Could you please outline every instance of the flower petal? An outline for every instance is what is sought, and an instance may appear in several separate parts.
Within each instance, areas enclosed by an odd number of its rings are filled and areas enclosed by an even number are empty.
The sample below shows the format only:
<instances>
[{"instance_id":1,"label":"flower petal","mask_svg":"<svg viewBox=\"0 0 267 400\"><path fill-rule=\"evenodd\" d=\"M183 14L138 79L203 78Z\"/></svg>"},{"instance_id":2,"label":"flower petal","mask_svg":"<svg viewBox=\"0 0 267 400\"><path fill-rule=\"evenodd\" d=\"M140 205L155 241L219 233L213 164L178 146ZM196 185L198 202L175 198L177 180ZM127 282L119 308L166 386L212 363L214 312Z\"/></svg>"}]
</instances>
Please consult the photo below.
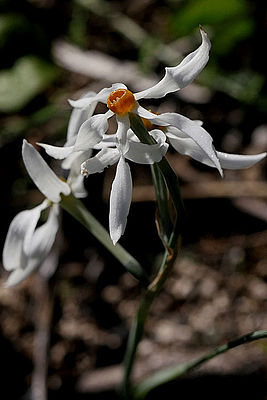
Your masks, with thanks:
<instances>
[{"instance_id":1,"label":"flower petal","mask_svg":"<svg viewBox=\"0 0 267 400\"><path fill-rule=\"evenodd\" d=\"M47 154L52 157L56 159L62 160L68 157L74 152L79 151L83 151L87 150L91 148L95 148L104 138L104 142L107 141L104 134L108 128L108 118L114 114L109 111L104 114L95 115L89 118L79 126L79 130L75 139L74 136L70 142L74 141L74 145L70 146L66 146L66 143L63 147L59 146L55 146L42 143L37 143L40 147L44 148Z\"/></svg>"},{"instance_id":2,"label":"flower petal","mask_svg":"<svg viewBox=\"0 0 267 400\"><path fill-rule=\"evenodd\" d=\"M214 163L211 160L201 148L190 138L180 137L174 136L174 130L172 130L172 133L168 133L168 128L166 133L172 146L181 154L185 154L202 163L211 167L215 167ZM220 164L223 169L240 169L247 168L262 160L266 155L267 153L262 153L255 155L241 155L225 153L219 152L215 150L217 156L219 160Z\"/></svg>"},{"instance_id":3,"label":"flower petal","mask_svg":"<svg viewBox=\"0 0 267 400\"><path fill-rule=\"evenodd\" d=\"M94 102L99 102L106 103L107 101L108 96L115 90L120 89L127 89L127 88L124 84L120 83L116 83L111 86L112 87L107 88L103 88L100 92L93 97L87 98L80 98L79 100L73 101L74 100L69 100L69 102L73 107L78 108L84 108L89 106Z\"/></svg>"},{"instance_id":4,"label":"flower petal","mask_svg":"<svg viewBox=\"0 0 267 400\"><path fill-rule=\"evenodd\" d=\"M3 250L3 265L5 269L9 271L19 268L23 268L22 261L22 249L26 240L26 247L30 243L33 233L35 229L41 213L49 204L47 200L45 200L39 205L30 210L25 210L16 215L12 221L9 227Z\"/></svg>"},{"instance_id":5,"label":"flower petal","mask_svg":"<svg viewBox=\"0 0 267 400\"><path fill-rule=\"evenodd\" d=\"M255 164L265 158L267 154L267 152L254 155L241 155L218 152L217 150L217 155L220 161L222 168L229 169L240 169L247 168Z\"/></svg>"},{"instance_id":6,"label":"flower petal","mask_svg":"<svg viewBox=\"0 0 267 400\"><path fill-rule=\"evenodd\" d=\"M73 193L76 198L83 198L87 197L88 193L84 186L84 177L81 173L74 178L76 179L72 179L70 182L71 188Z\"/></svg>"},{"instance_id":7,"label":"flower petal","mask_svg":"<svg viewBox=\"0 0 267 400\"><path fill-rule=\"evenodd\" d=\"M174 137L174 135L170 135L166 133L169 139L170 144L173 146L178 153L189 156L195 160L200 162L211 167L215 167L214 163L212 161L207 155L205 151L195 142L190 138L188 136L187 138L181 137Z\"/></svg>"},{"instance_id":8,"label":"flower petal","mask_svg":"<svg viewBox=\"0 0 267 400\"><path fill-rule=\"evenodd\" d=\"M38 142L36 143L45 150L48 155L56 159L61 160L69 156L74 150L74 146L65 146L63 147L50 145Z\"/></svg>"},{"instance_id":9,"label":"flower petal","mask_svg":"<svg viewBox=\"0 0 267 400\"><path fill-rule=\"evenodd\" d=\"M117 146L123 156L128 150L129 148L128 138L127 137L127 133L130 128L130 123L128 115L122 116L120 116L116 115L118 125L116 134L117 140L118 141Z\"/></svg>"},{"instance_id":10,"label":"flower petal","mask_svg":"<svg viewBox=\"0 0 267 400\"><path fill-rule=\"evenodd\" d=\"M97 102L92 102L88 108L87 107L82 109L73 109L70 118L68 126L67 135L67 140L65 144L65 146L72 146L74 143L80 127L87 119L93 115ZM84 98L89 98L89 99L97 95L96 94L96 93L92 91L88 91L83 97Z\"/></svg>"},{"instance_id":11,"label":"flower petal","mask_svg":"<svg viewBox=\"0 0 267 400\"><path fill-rule=\"evenodd\" d=\"M23 160L27 170L30 176L40 191L51 201L56 203L60 201L60 194L69 195L70 193L70 188L68 184L59 179L47 164L35 148L25 140L23 141L22 154Z\"/></svg>"},{"instance_id":12,"label":"flower petal","mask_svg":"<svg viewBox=\"0 0 267 400\"><path fill-rule=\"evenodd\" d=\"M200 28L201 38L202 36L202 42L198 49L186 56L183 60L178 66L172 67L167 67L165 70L165 75L162 80L158 82L155 86L135 94L135 99L138 100L144 98L158 98L163 97L167 94L178 90L183 88L192 82L196 77L200 73L207 63L209 58L210 42L206 33Z\"/></svg>"},{"instance_id":13,"label":"flower petal","mask_svg":"<svg viewBox=\"0 0 267 400\"><path fill-rule=\"evenodd\" d=\"M81 126L78 133L76 141L74 147L74 151L85 151L89 149L94 147L96 144L100 143L102 139L104 134L108 128L108 118L109 114L107 113L105 114L101 114L95 115L86 120Z\"/></svg>"},{"instance_id":14,"label":"flower petal","mask_svg":"<svg viewBox=\"0 0 267 400\"><path fill-rule=\"evenodd\" d=\"M168 145L166 142L166 137L164 133L160 130L154 130L149 133L154 137L158 144L149 145L134 141L129 140L129 149L124 156L128 159L137 163L144 164L152 164L156 162L159 162L166 153L168 149Z\"/></svg>"},{"instance_id":15,"label":"flower petal","mask_svg":"<svg viewBox=\"0 0 267 400\"><path fill-rule=\"evenodd\" d=\"M179 137L179 131L181 131L193 140L203 151L208 159L210 159L211 163L217 168L221 175L223 175L222 169L214 148L212 142L213 142L212 138L206 130L200 126L198 122L195 122L179 114L175 113L167 113L159 115L155 115L151 113L150 121L158 125L162 125L168 123L169 125L178 129L177 134L178 139Z\"/></svg>"},{"instance_id":16,"label":"flower petal","mask_svg":"<svg viewBox=\"0 0 267 400\"><path fill-rule=\"evenodd\" d=\"M87 176L90 174L103 172L104 168L109 167L107 166L112 165L117 162L120 156L120 153L118 149L103 148L97 155L87 160L81 164L81 171L82 175Z\"/></svg>"},{"instance_id":17,"label":"flower petal","mask_svg":"<svg viewBox=\"0 0 267 400\"><path fill-rule=\"evenodd\" d=\"M127 217L129 212L132 196L132 181L130 169L129 165L125 162L124 157L121 157L118 164L115 177L112 186L110 198L110 204L109 223L110 235L114 245L115 245L120 238L124 233L127 221Z\"/></svg>"},{"instance_id":18,"label":"flower petal","mask_svg":"<svg viewBox=\"0 0 267 400\"><path fill-rule=\"evenodd\" d=\"M56 234L58 230L59 223L58 222L58 214L59 210L58 205L54 204L51 208L49 214L47 222L40 227L35 230L33 234L32 239L31 247L29 248L29 252L24 254L24 264L19 268L14 270L10 275L5 285L7 287L13 286L18 284L32 273L44 260L48 254L55 240Z\"/></svg>"},{"instance_id":19,"label":"flower petal","mask_svg":"<svg viewBox=\"0 0 267 400\"><path fill-rule=\"evenodd\" d=\"M115 147L117 145L117 141L116 134L104 134L102 139L100 143L96 144L93 148L99 150L105 147Z\"/></svg>"},{"instance_id":20,"label":"flower petal","mask_svg":"<svg viewBox=\"0 0 267 400\"><path fill-rule=\"evenodd\" d=\"M67 181L70 186L73 193L75 197L79 198L83 198L87 196L87 191L85 190L84 183L84 178L81 174L81 164L86 160L91 157L92 153L92 152L91 148L90 150L84 152L80 152L72 153L68 158L64 160L64 167L68 167L65 169L70 169L70 170Z\"/></svg>"}]
</instances>

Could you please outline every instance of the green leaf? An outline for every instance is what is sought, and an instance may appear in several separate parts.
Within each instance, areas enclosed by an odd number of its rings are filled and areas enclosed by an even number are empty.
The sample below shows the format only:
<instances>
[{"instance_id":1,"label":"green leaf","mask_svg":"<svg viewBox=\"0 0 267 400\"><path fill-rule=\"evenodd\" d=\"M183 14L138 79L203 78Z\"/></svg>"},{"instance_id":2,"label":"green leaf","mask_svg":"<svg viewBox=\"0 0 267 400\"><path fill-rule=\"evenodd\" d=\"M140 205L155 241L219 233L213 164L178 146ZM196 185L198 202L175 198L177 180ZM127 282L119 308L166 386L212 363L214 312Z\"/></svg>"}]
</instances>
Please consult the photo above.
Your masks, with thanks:
<instances>
[{"instance_id":1,"label":"green leaf","mask_svg":"<svg viewBox=\"0 0 267 400\"><path fill-rule=\"evenodd\" d=\"M183 376L190 371L195 368L217 356L226 352L229 350L241 345L261 339L267 339L267 330L262 330L260 331L255 331L247 334L229 342L213 350L194 360L187 363L181 364L164 369L154 373L143 381L136 385L134 392L133 398L137 400L144 399L149 392L153 389L161 385Z\"/></svg>"},{"instance_id":2,"label":"green leaf","mask_svg":"<svg viewBox=\"0 0 267 400\"><path fill-rule=\"evenodd\" d=\"M53 65L34 56L26 56L17 60L12 69L8 70L4 70L0 72L0 112L10 113L19 111L24 107L37 95L44 91L58 75L58 69Z\"/></svg>"}]
</instances>

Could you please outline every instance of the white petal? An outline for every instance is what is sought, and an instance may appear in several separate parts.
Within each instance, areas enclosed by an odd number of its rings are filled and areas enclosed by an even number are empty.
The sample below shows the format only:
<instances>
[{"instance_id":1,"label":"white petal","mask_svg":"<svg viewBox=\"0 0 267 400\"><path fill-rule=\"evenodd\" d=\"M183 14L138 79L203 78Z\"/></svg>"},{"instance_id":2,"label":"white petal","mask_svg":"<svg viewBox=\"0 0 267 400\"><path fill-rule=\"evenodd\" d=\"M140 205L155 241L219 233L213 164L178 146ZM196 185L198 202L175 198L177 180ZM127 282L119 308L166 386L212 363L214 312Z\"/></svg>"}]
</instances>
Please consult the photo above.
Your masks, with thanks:
<instances>
[{"instance_id":1,"label":"white petal","mask_svg":"<svg viewBox=\"0 0 267 400\"><path fill-rule=\"evenodd\" d=\"M166 133L172 146L181 154L185 154L202 163L211 167L215 167L214 163L211 160L206 154L191 138L177 137L173 134L174 130L173 129L171 134L167 131ZM263 153L255 155L241 155L225 153L219 152L215 150L217 156L223 169L240 169L247 168L262 160L266 155L266 153Z\"/></svg>"},{"instance_id":2,"label":"white petal","mask_svg":"<svg viewBox=\"0 0 267 400\"><path fill-rule=\"evenodd\" d=\"M72 154L65 160L64 161L65 167L70 170L67 181L70 186L73 193L77 198L82 198L86 197L88 193L87 192L84 187L84 178L81 174L81 164L86 160L91 157L92 153L92 149L88 151L84 152L77 152ZM68 160L68 165L67 163Z\"/></svg>"},{"instance_id":3,"label":"white petal","mask_svg":"<svg viewBox=\"0 0 267 400\"><path fill-rule=\"evenodd\" d=\"M13 270L19 268L23 268L22 261L22 249L26 240L26 247L30 242L38 221L40 217L41 211L48 207L49 203L46 199L44 202L30 210L26 210L21 212L15 216L10 225L5 242L3 250L3 265L6 270Z\"/></svg>"},{"instance_id":4,"label":"white petal","mask_svg":"<svg viewBox=\"0 0 267 400\"><path fill-rule=\"evenodd\" d=\"M109 110L107 113L103 114L96 115L89 118L79 126L79 130L77 136L72 138L69 142L73 142L74 140L74 145L68 146L64 145L63 147L50 145L42 143L37 143L40 147L44 148L47 154L53 158L61 160L66 158L70 156L73 152L80 151L85 151L94 148L98 145L105 135L104 134L108 128L108 118L111 116ZM108 140L104 139L104 143Z\"/></svg>"},{"instance_id":5,"label":"white petal","mask_svg":"<svg viewBox=\"0 0 267 400\"><path fill-rule=\"evenodd\" d=\"M48 254L55 240L55 237L59 226L58 219L58 205L54 204L50 209L49 216L47 222L40 227L36 229L32 237L32 241L31 246L29 249L30 251L24 255L24 262L22 266L11 273L5 285L7 287L13 286L18 284L32 273L44 260Z\"/></svg>"},{"instance_id":6,"label":"white petal","mask_svg":"<svg viewBox=\"0 0 267 400\"><path fill-rule=\"evenodd\" d=\"M73 100L69 100L69 102L73 107L78 108L82 108L90 106L92 102L99 102L106 103L107 101L108 96L115 90L120 89L127 89L127 88L124 84L120 83L115 83L109 88L104 88L97 94L93 97L87 98L82 98L78 100L74 101Z\"/></svg>"},{"instance_id":7,"label":"white petal","mask_svg":"<svg viewBox=\"0 0 267 400\"><path fill-rule=\"evenodd\" d=\"M80 174L75 177L75 179L72 179L70 182L71 188L73 193L76 198L83 198L87 197L88 193L84 186L84 176Z\"/></svg>"},{"instance_id":8,"label":"white petal","mask_svg":"<svg viewBox=\"0 0 267 400\"><path fill-rule=\"evenodd\" d=\"M174 137L174 135L171 135L171 136L167 133L170 143L175 149L175 150L181 154L190 156L191 158L204 164L215 168L215 166L211 159L207 156L206 152L195 142L190 138L188 137Z\"/></svg>"},{"instance_id":9,"label":"white petal","mask_svg":"<svg viewBox=\"0 0 267 400\"><path fill-rule=\"evenodd\" d=\"M48 155L56 159L61 160L69 156L74 150L74 146L67 146L63 147L50 145L38 142L37 144L45 150Z\"/></svg>"},{"instance_id":10,"label":"white petal","mask_svg":"<svg viewBox=\"0 0 267 400\"><path fill-rule=\"evenodd\" d=\"M117 116L116 115L118 127L117 130L116 135L118 143L118 147L121 153L124 154L128 151L129 147L128 139L127 137L127 133L130 127L130 123L128 115L122 116Z\"/></svg>"},{"instance_id":11,"label":"white petal","mask_svg":"<svg viewBox=\"0 0 267 400\"><path fill-rule=\"evenodd\" d=\"M199 125L199 123L193 121L179 114L175 113L164 113L166 114L156 115L150 118L150 121L157 125L161 125L166 122L170 125L176 128L181 131L193 140L202 150L206 155L206 156L216 168L217 168L221 175L223 175L222 169L214 148L212 142L213 142L212 138L206 130Z\"/></svg>"},{"instance_id":12,"label":"white petal","mask_svg":"<svg viewBox=\"0 0 267 400\"><path fill-rule=\"evenodd\" d=\"M80 164L87 159L91 157L92 153L92 149L90 149L86 151L81 151L75 152L69 155L66 159L62 161L61 165L63 169L69 170L72 169L72 172L79 173L80 175Z\"/></svg>"},{"instance_id":13,"label":"white petal","mask_svg":"<svg viewBox=\"0 0 267 400\"><path fill-rule=\"evenodd\" d=\"M68 184L59 179L47 164L35 148L25 140L23 140L22 155L24 163L29 174L35 184L39 189L47 198L53 202L59 202L61 198L60 199L60 194L69 195L70 193L70 188Z\"/></svg>"},{"instance_id":14,"label":"white petal","mask_svg":"<svg viewBox=\"0 0 267 400\"><path fill-rule=\"evenodd\" d=\"M82 163L81 168L81 172L84 176L88 176L90 174L103 172L104 168L109 167L107 166L112 165L117 162L120 156L120 151L119 153L118 149L103 148L97 155L89 159Z\"/></svg>"},{"instance_id":15,"label":"white petal","mask_svg":"<svg viewBox=\"0 0 267 400\"><path fill-rule=\"evenodd\" d=\"M91 117L82 124L79 130L75 144L74 148L75 152L80 150L84 151L94 147L96 144L100 143L102 139L104 134L108 128L108 123L107 114L99 114Z\"/></svg>"},{"instance_id":16,"label":"white petal","mask_svg":"<svg viewBox=\"0 0 267 400\"><path fill-rule=\"evenodd\" d=\"M47 221L42 225L36 229L33 235L29 253L31 257L42 261L46 257L50 250L54 242L56 234L58 229L59 223L58 219L59 213L59 208L58 204L53 204L50 208L50 210Z\"/></svg>"},{"instance_id":17,"label":"white petal","mask_svg":"<svg viewBox=\"0 0 267 400\"><path fill-rule=\"evenodd\" d=\"M147 110L138 104L135 110L137 115L141 116L140 117L144 118L153 122L152 120L156 117L157 117L157 115ZM166 126L171 125L167 122L162 121L161 124L162 126Z\"/></svg>"},{"instance_id":18,"label":"white petal","mask_svg":"<svg viewBox=\"0 0 267 400\"><path fill-rule=\"evenodd\" d=\"M70 118L68 126L67 135L67 140L65 144L65 146L72 146L78 133L79 129L83 122L87 119L93 115L97 102L92 102L89 107L82 109L73 109ZM83 98L91 98L97 95L96 94L95 92L90 91L84 95Z\"/></svg>"},{"instance_id":19,"label":"white petal","mask_svg":"<svg viewBox=\"0 0 267 400\"><path fill-rule=\"evenodd\" d=\"M99 150L105 147L115 147L117 145L117 141L116 134L104 134L102 139L100 143L96 144L93 148Z\"/></svg>"},{"instance_id":20,"label":"white petal","mask_svg":"<svg viewBox=\"0 0 267 400\"><path fill-rule=\"evenodd\" d=\"M110 235L114 245L115 245L120 238L124 233L127 221L127 217L129 212L132 196L132 181L130 169L129 165L125 161L123 157L121 157L117 167L115 178L113 182L111 191L110 200L110 206L109 223Z\"/></svg>"},{"instance_id":21,"label":"white petal","mask_svg":"<svg viewBox=\"0 0 267 400\"><path fill-rule=\"evenodd\" d=\"M168 145L166 142L166 137L164 133L160 130L154 130L149 133L154 137L158 144L151 145L145 144L138 142L129 140L129 150L124 156L128 159L137 163L144 164L152 164L156 162L159 162L166 153L168 149Z\"/></svg>"},{"instance_id":22,"label":"white petal","mask_svg":"<svg viewBox=\"0 0 267 400\"><path fill-rule=\"evenodd\" d=\"M247 168L255 164L265 158L267 154L267 152L254 155L241 155L218 152L217 150L217 155L220 161L222 168L229 169L240 169Z\"/></svg>"},{"instance_id":23,"label":"white petal","mask_svg":"<svg viewBox=\"0 0 267 400\"><path fill-rule=\"evenodd\" d=\"M210 42L206 33L200 28L200 32L202 37L202 42L198 49L186 56L183 60L178 66L172 67L167 67L165 70L165 75L161 81L160 81L154 86L146 90L136 93L135 96L136 100L144 98L158 98L163 97L167 94L178 90L183 88L192 82L196 77L200 73L207 63L209 58Z\"/></svg>"}]
</instances>

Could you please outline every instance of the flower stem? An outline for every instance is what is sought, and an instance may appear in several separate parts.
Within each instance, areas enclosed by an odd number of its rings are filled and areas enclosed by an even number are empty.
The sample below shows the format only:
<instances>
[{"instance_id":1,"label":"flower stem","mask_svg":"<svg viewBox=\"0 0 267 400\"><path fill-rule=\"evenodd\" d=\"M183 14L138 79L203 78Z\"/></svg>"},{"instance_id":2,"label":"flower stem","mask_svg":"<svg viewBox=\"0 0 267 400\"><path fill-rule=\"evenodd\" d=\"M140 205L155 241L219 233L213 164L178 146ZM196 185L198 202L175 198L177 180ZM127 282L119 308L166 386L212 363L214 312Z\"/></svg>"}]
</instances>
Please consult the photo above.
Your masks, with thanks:
<instances>
[{"instance_id":1,"label":"flower stem","mask_svg":"<svg viewBox=\"0 0 267 400\"><path fill-rule=\"evenodd\" d=\"M138 261L130 254L118 243L114 246L107 231L99 222L86 208L81 201L76 198L72 195L66 196L62 195L62 199L60 205L84 226L88 229L90 233L98 239L119 261L126 269L130 273L137 279L138 279L143 286L147 286L149 281L147 275L145 271Z\"/></svg>"},{"instance_id":2,"label":"flower stem","mask_svg":"<svg viewBox=\"0 0 267 400\"><path fill-rule=\"evenodd\" d=\"M130 399L132 395L131 380L131 375L138 345L143 335L145 323L151 306L154 300L162 288L171 271L180 246L180 238L182 227L183 206L180 194L178 178L164 157L160 162L156 163L152 168L159 212L161 213L160 217L161 227L163 231L161 236L164 240L165 251L161 265L155 278L145 290L130 331L124 362L124 377L122 385L122 393L126 399ZM130 113L129 115L131 128L142 143L149 144L154 144L154 139L149 134L138 116ZM176 213L174 223L169 205L169 193Z\"/></svg>"},{"instance_id":3,"label":"flower stem","mask_svg":"<svg viewBox=\"0 0 267 400\"><path fill-rule=\"evenodd\" d=\"M177 365L163 370L155 373L136 386L133 392L133 398L137 400L144 399L149 392L153 389L159 386L172 380L177 379L188 373L188 372L206 362L219 355L224 353L229 350L238 346L257 340L264 338L267 338L267 330L260 330L262 331L257 331L247 334L218 347L213 350L194 360L187 363Z\"/></svg>"}]
</instances>

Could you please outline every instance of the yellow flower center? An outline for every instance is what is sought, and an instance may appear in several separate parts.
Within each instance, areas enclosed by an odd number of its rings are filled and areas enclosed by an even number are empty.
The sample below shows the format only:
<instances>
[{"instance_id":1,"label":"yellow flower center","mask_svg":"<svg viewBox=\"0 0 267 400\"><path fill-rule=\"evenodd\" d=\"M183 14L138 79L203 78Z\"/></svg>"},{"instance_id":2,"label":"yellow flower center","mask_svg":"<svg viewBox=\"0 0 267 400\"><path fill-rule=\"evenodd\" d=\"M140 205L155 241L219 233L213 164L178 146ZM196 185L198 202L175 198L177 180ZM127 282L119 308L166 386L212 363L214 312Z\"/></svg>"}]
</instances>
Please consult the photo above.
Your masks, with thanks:
<instances>
[{"instance_id":1,"label":"yellow flower center","mask_svg":"<svg viewBox=\"0 0 267 400\"><path fill-rule=\"evenodd\" d=\"M110 94L107 100L107 105L110 110L119 115L124 115L131 111L134 107L136 103L135 100L134 96L132 92L126 89L117 89Z\"/></svg>"}]
</instances>

